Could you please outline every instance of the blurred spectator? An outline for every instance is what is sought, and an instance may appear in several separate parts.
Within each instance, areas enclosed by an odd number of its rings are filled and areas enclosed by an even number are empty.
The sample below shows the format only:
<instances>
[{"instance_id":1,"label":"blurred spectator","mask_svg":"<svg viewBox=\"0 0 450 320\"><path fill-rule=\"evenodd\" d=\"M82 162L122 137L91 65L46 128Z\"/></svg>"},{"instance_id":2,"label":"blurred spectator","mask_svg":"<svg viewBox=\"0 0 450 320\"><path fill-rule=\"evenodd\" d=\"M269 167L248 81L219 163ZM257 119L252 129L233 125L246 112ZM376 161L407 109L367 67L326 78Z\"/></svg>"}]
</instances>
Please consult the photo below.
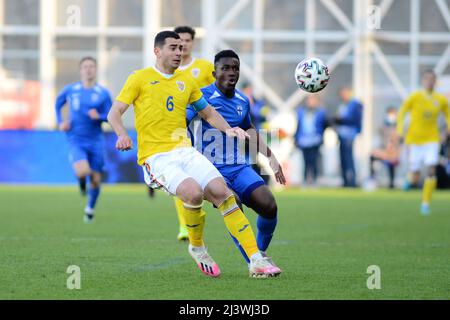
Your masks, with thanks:
<instances>
[{"instance_id":1,"label":"blurred spectator","mask_svg":"<svg viewBox=\"0 0 450 320\"><path fill-rule=\"evenodd\" d=\"M341 172L343 180L343 187L356 187L356 174L353 155L353 144L356 137L361 131L362 127L362 118L363 106L359 101L352 97L352 90L348 87L344 87L339 90L339 95L343 103L339 106L337 116L333 118L333 122L336 126L336 130L340 144L340 152Z\"/></svg>"},{"instance_id":2,"label":"blurred spectator","mask_svg":"<svg viewBox=\"0 0 450 320\"><path fill-rule=\"evenodd\" d=\"M380 129L381 143L380 148L373 150L370 156L370 174L369 187L376 187L375 176L375 162L380 161L386 165L389 173L389 188L394 188L395 173L395 169L399 162L400 151L398 141L396 135L397 109L394 107L388 107L384 118L383 125Z\"/></svg>"},{"instance_id":3,"label":"blurred spectator","mask_svg":"<svg viewBox=\"0 0 450 320\"><path fill-rule=\"evenodd\" d=\"M242 87L242 92L247 96L250 101L250 114L253 125L258 129L265 128L263 129L268 129L268 125L267 123L270 112L270 107L264 99L260 99L255 97L253 90L253 88L250 83L245 83Z\"/></svg>"},{"instance_id":4,"label":"blurred spectator","mask_svg":"<svg viewBox=\"0 0 450 320\"><path fill-rule=\"evenodd\" d=\"M250 114L251 120L256 129L258 130L262 129L269 130L268 117L271 110L269 106L264 99L260 99L255 97L253 90L253 88L250 83L244 83L241 90L247 97L250 103ZM271 176L268 175L263 175L261 166L258 164L257 159L251 159L252 167L263 179L268 185Z\"/></svg>"},{"instance_id":5,"label":"blurred spectator","mask_svg":"<svg viewBox=\"0 0 450 320\"><path fill-rule=\"evenodd\" d=\"M319 97L316 95L309 95L304 106L300 106L297 110L297 129L294 137L296 147L300 149L302 152L304 160L304 181L308 184L315 184L318 176L318 169L319 149L323 142L323 134L328 124L327 121L326 110L321 106Z\"/></svg>"}]
</instances>

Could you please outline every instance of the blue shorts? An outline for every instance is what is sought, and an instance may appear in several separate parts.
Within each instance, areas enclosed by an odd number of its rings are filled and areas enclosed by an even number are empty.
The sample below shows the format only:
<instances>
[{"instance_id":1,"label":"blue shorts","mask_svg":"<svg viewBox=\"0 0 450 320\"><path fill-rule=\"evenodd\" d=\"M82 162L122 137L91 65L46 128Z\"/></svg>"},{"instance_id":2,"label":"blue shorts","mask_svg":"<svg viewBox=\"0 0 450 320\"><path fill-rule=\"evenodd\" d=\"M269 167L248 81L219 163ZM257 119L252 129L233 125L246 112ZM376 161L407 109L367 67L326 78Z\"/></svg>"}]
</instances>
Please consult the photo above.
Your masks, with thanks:
<instances>
[{"instance_id":1,"label":"blue shorts","mask_svg":"<svg viewBox=\"0 0 450 320\"><path fill-rule=\"evenodd\" d=\"M97 146L93 147L89 147L73 143L69 143L69 161L73 164L79 161L84 160L88 162L91 169L96 172L102 172L104 165L104 155L103 148Z\"/></svg>"},{"instance_id":2,"label":"blue shorts","mask_svg":"<svg viewBox=\"0 0 450 320\"><path fill-rule=\"evenodd\" d=\"M251 166L247 165L238 165L236 166L232 165L230 166L225 166L217 168L224 178L229 188L233 190L239 197L242 203L248 206L249 201L251 193L260 186L265 185L265 181L255 172Z\"/></svg>"}]
</instances>

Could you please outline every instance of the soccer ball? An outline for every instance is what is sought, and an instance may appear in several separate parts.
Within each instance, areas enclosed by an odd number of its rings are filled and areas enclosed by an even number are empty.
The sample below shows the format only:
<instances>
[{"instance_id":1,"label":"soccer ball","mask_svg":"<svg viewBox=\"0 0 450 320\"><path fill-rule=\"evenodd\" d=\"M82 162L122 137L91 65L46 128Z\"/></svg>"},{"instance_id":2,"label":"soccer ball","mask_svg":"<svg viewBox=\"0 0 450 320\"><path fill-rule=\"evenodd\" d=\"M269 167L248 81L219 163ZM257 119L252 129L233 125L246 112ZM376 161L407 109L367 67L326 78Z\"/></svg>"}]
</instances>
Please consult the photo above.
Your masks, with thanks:
<instances>
[{"instance_id":1,"label":"soccer ball","mask_svg":"<svg viewBox=\"0 0 450 320\"><path fill-rule=\"evenodd\" d=\"M312 93L320 91L326 87L328 83L330 76L328 68L323 61L317 58L308 58L301 61L297 66L295 70L295 79L298 86L304 91Z\"/></svg>"}]
</instances>

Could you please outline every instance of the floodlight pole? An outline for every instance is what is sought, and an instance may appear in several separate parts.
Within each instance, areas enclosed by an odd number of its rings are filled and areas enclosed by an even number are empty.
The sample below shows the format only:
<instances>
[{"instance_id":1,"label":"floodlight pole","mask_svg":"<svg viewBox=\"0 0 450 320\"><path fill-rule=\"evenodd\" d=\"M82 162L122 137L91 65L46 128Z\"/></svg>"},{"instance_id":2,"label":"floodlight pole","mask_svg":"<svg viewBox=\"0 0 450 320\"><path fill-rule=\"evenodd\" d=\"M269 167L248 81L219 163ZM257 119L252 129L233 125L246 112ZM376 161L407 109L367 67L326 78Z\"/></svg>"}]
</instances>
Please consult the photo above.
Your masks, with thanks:
<instances>
[{"instance_id":1,"label":"floodlight pole","mask_svg":"<svg viewBox=\"0 0 450 320\"><path fill-rule=\"evenodd\" d=\"M161 0L144 0L144 24L143 41L144 45L143 56L143 61L144 67L148 67L154 65L156 59L153 52L154 46L154 38L156 34L160 31L161 27L162 5Z\"/></svg>"},{"instance_id":2,"label":"floodlight pole","mask_svg":"<svg viewBox=\"0 0 450 320\"><path fill-rule=\"evenodd\" d=\"M262 33L263 33L264 16L265 0L255 0L253 8L253 27L254 31L253 46L253 63L254 73L253 77L262 79L264 74L264 53ZM254 93L256 97L260 97L263 91L263 89L258 82L253 81L254 87Z\"/></svg>"},{"instance_id":3,"label":"floodlight pole","mask_svg":"<svg viewBox=\"0 0 450 320\"><path fill-rule=\"evenodd\" d=\"M4 25L4 0L0 0L0 30ZM4 35L0 34L0 66L4 65L3 64L3 36Z\"/></svg>"},{"instance_id":4,"label":"floodlight pole","mask_svg":"<svg viewBox=\"0 0 450 320\"><path fill-rule=\"evenodd\" d=\"M359 148L356 149L355 156L361 160L356 162L360 165L359 176L364 178L369 175L368 159L373 146L374 119L373 100L373 62L371 50L371 44L373 40L373 26L368 24L368 10L373 3L373 0L363 0L359 1L354 1L354 48L353 85L355 96L360 100L363 105L362 131L360 141L358 141Z\"/></svg>"},{"instance_id":5,"label":"floodlight pole","mask_svg":"<svg viewBox=\"0 0 450 320\"><path fill-rule=\"evenodd\" d=\"M98 13L97 18L98 22L99 32L97 44L98 64L98 79L99 83L103 85L107 85L106 71L108 67L109 63L108 58L109 56L107 52L107 39L105 34L108 23L108 16L109 0L98 0Z\"/></svg>"},{"instance_id":6,"label":"floodlight pole","mask_svg":"<svg viewBox=\"0 0 450 320\"><path fill-rule=\"evenodd\" d=\"M410 38L410 60L411 58L410 67L410 81L409 88L411 92L417 89L419 82L419 58L420 48L419 44L420 22L420 0L411 0L410 21Z\"/></svg>"},{"instance_id":7,"label":"floodlight pole","mask_svg":"<svg viewBox=\"0 0 450 320\"><path fill-rule=\"evenodd\" d=\"M54 42L56 19L56 0L40 1L40 50L39 73L41 89L40 96L40 113L38 127L45 127L47 128L55 126L56 118L54 109L55 93L55 84L56 72L55 53Z\"/></svg>"},{"instance_id":8,"label":"floodlight pole","mask_svg":"<svg viewBox=\"0 0 450 320\"><path fill-rule=\"evenodd\" d=\"M202 57L208 60L212 61L216 50L216 45L215 39L217 39L217 31L216 26L217 20L217 0L202 0L202 14L201 18L203 31L204 31L202 39L202 45L201 49L202 53Z\"/></svg>"}]
</instances>

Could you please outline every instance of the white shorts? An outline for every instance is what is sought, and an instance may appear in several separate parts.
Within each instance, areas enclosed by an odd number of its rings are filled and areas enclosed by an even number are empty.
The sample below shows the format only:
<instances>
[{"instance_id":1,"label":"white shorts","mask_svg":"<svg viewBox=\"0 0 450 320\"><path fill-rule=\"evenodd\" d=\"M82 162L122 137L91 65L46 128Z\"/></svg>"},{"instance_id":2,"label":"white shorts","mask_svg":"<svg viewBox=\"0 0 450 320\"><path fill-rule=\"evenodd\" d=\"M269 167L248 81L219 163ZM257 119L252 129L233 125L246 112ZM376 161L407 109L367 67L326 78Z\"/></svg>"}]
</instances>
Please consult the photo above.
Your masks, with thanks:
<instances>
[{"instance_id":1,"label":"white shorts","mask_svg":"<svg viewBox=\"0 0 450 320\"><path fill-rule=\"evenodd\" d=\"M439 158L439 143L426 143L428 144L416 145L409 145L409 170L415 172L421 170L422 163L426 166L434 166L438 164Z\"/></svg>"},{"instance_id":2,"label":"white shorts","mask_svg":"<svg viewBox=\"0 0 450 320\"><path fill-rule=\"evenodd\" d=\"M204 190L208 183L214 179L222 176L213 164L193 147L178 148L168 152L160 153L154 155L148 158L143 165L144 177L146 184L153 189L162 188L167 192L176 196L176 191L179 185L187 178L193 178L201 187Z\"/></svg>"}]
</instances>

